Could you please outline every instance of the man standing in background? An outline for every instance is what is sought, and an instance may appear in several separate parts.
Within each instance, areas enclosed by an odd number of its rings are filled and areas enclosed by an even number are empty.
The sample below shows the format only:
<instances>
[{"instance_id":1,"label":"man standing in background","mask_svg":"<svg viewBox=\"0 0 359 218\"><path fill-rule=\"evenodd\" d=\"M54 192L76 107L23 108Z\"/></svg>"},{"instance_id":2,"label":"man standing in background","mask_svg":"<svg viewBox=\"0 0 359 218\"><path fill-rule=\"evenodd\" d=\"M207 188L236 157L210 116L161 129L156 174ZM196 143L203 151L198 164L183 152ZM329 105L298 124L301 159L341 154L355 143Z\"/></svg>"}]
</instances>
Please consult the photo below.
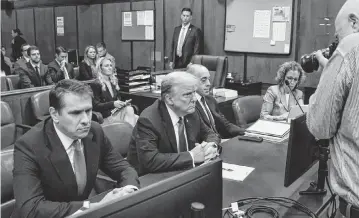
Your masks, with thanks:
<instances>
[{"instance_id":1,"label":"man standing in background","mask_svg":"<svg viewBox=\"0 0 359 218\"><path fill-rule=\"evenodd\" d=\"M200 53L202 49L202 33L200 29L190 23L192 19L192 10L189 8L183 8L181 13L181 17L182 25L175 27L172 41L170 57L169 56L170 63L169 65L171 69L186 68L189 63L191 62L192 56Z\"/></svg>"}]
</instances>

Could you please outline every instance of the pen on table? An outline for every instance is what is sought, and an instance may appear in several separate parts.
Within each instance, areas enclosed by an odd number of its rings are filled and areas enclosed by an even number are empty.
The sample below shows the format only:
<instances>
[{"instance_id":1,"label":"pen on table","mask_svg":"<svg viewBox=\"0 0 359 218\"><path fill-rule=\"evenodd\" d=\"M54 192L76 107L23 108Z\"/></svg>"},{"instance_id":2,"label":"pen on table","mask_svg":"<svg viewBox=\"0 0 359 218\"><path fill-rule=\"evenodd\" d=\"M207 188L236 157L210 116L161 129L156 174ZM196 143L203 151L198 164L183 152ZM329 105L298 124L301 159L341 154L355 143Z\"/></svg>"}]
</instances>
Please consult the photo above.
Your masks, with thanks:
<instances>
[{"instance_id":1,"label":"pen on table","mask_svg":"<svg viewBox=\"0 0 359 218\"><path fill-rule=\"evenodd\" d=\"M223 168L221 169L231 172L235 171L233 169Z\"/></svg>"}]
</instances>

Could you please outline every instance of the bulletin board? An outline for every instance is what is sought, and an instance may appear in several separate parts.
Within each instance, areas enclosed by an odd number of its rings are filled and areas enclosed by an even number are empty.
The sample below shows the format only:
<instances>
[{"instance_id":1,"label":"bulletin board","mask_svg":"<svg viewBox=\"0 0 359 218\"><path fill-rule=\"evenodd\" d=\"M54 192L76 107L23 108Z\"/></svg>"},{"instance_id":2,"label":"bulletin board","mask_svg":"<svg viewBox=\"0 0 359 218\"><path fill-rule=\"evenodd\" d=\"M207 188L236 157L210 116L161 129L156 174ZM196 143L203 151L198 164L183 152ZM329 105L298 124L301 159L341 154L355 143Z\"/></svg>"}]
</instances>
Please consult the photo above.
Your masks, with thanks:
<instances>
[{"instance_id":1,"label":"bulletin board","mask_svg":"<svg viewBox=\"0 0 359 218\"><path fill-rule=\"evenodd\" d=\"M275 54L290 54L291 50L292 30L294 14L294 0L241 0L226 0L226 14L225 41L224 50L234 52L258 53Z\"/></svg>"},{"instance_id":2,"label":"bulletin board","mask_svg":"<svg viewBox=\"0 0 359 218\"><path fill-rule=\"evenodd\" d=\"M137 40L142 41L153 41L154 39L154 24L155 20L154 18L155 14L154 10L144 10L140 11L140 10L136 11L134 10L132 11L123 11L122 14L122 40L126 40L135 41Z\"/></svg>"}]
</instances>

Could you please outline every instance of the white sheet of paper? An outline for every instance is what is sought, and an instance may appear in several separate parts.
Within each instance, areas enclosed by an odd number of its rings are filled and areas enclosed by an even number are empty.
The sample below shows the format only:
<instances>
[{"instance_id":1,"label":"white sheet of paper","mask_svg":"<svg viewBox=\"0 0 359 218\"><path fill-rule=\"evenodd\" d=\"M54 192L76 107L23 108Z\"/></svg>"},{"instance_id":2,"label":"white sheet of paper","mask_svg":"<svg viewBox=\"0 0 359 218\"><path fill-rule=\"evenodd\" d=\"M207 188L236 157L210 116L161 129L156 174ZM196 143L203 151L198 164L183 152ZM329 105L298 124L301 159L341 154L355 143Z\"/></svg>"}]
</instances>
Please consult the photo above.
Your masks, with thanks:
<instances>
[{"instance_id":1,"label":"white sheet of paper","mask_svg":"<svg viewBox=\"0 0 359 218\"><path fill-rule=\"evenodd\" d=\"M289 53L290 49L290 45L288 44L284 44L284 53Z\"/></svg>"},{"instance_id":2,"label":"white sheet of paper","mask_svg":"<svg viewBox=\"0 0 359 218\"><path fill-rule=\"evenodd\" d=\"M145 39L148 40L153 40L154 38L154 33L153 26L145 26Z\"/></svg>"},{"instance_id":3,"label":"white sheet of paper","mask_svg":"<svg viewBox=\"0 0 359 218\"><path fill-rule=\"evenodd\" d=\"M222 176L224 179L228 179L238 181L244 181L244 179L256 168L250 167L237 165L233 164L225 163L223 161L222 166Z\"/></svg>"},{"instance_id":4,"label":"white sheet of paper","mask_svg":"<svg viewBox=\"0 0 359 218\"><path fill-rule=\"evenodd\" d=\"M64 36L64 27L62 26L58 27L57 28L57 36Z\"/></svg>"},{"instance_id":5,"label":"white sheet of paper","mask_svg":"<svg viewBox=\"0 0 359 218\"><path fill-rule=\"evenodd\" d=\"M154 17L153 12L153 10L148 10L146 11L145 12L145 25L152 26L154 22L153 21L154 18L152 17Z\"/></svg>"},{"instance_id":6,"label":"white sheet of paper","mask_svg":"<svg viewBox=\"0 0 359 218\"><path fill-rule=\"evenodd\" d=\"M57 17L56 20L56 24L59 28L59 26L64 26L64 17Z\"/></svg>"},{"instance_id":7,"label":"white sheet of paper","mask_svg":"<svg viewBox=\"0 0 359 218\"><path fill-rule=\"evenodd\" d=\"M123 15L124 15L123 18L123 25L126 26L132 26L132 13L130 12L124 12Z\"/></svg>"},{"instance_id":8,"label":"white sheet of paper","mask_svg":"<svg viewBox=\"0 0 359 218\"><path fill-rule=\"evenodd\" d=\"M269 38L270 36L270 28L271 14L271 10L255 10L254 13L253 35L254 38Z\"/></svg>"},{"instance_id":9,"label":"white sheet of paper","mask_svg":"<svg viewBox=\"0 0 359 218\"><path fill-rule=\"evenodd\" d=\"M290 7L273 7L273 10L272 14L273 16L272 21L275 22L285 22L290 20L290 13L291 15Z\"/></svg>"},{"instance_id":10,"label":"white sheet of paper","mask_svg":"<svg viewBox=\"0 0 359 218\"><path fill-rule=\"evenodd\" d=\"M137 23L138 27L140 25L145 25L145 11L137 11Z\"/></svg>"},{"instance_id":11,"label":"white sheet of paper","mask_svg":"<svg viewBox=\"0 0 359 218\"><path fill-rule=\"evenodd\" d=\"M285 41L286 31L286 23L284 22L273 22L272 39L272 40L277 41Z\"/></svg>"},{"instance_id":12,"label":"white sheet of paper","mask_svg":"<svg viewBox=\"0 0 359 218\"><path fill-rule=\"evenodd\" d=\"M286 123L279 122L260 119L248 128L247 127L246 132L272 136L279 137L281 137L288 133L290 129L290 124Z\"/></svg>"}]
</instances>

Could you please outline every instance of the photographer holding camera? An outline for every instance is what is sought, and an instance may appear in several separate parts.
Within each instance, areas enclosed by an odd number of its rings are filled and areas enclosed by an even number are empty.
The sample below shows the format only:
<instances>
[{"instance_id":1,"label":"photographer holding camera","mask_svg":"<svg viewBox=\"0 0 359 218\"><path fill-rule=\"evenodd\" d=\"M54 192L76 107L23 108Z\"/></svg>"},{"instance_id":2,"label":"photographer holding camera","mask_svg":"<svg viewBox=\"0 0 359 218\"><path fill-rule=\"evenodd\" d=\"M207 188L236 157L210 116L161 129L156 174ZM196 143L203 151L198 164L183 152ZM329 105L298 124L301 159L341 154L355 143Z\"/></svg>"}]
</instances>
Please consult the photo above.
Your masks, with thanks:
<instances>
[{"instance_id":1,"label":"photographer holding camera","mask_svg":"<svg viewBox=\"0 0 359 218\"><path fill-rule=\"evenodd\" d=\"M339 12L336 18L335 23L336 34L339 40L339 44L329 60L324 57L322 51L315 52L315 56L323 70L316 92L311 97L309 103L309 110L307 116L307 123L309 131L318 139L329 139L329 144L331 156L329 163L329 178L331 186L335 192L339 195L339 211L336 217L343 217L350 218L359 217L359 113L359 0L347 0Z\"/></svg>"}]
</instances>

